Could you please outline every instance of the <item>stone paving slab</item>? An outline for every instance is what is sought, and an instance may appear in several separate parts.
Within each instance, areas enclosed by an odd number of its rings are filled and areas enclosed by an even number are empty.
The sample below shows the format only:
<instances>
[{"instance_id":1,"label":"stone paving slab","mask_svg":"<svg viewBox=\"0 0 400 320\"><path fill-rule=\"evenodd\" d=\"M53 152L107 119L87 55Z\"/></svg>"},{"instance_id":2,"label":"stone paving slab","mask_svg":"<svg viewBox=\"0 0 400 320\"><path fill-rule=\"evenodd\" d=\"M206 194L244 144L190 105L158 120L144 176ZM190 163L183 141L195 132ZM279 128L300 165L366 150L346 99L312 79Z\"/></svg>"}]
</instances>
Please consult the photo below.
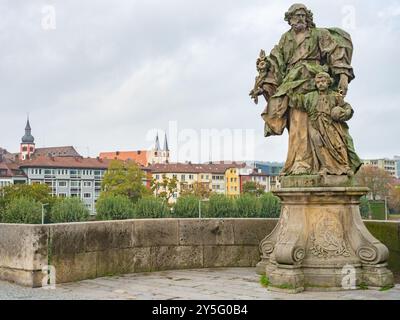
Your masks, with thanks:
<instances>
[{"instance_id":1,"label":"stone paving slab","mask_svg":"<svg viewBox=\"0 0 400 320\"><path fill-rule=\"evenodd\" d=\"M255 273L255 268L218 268L214 269L202 269L169 271L146 273L140 273L102 278L58 285L52 290L46 290L42 288L27 288L5 282L0 281L0 300L18 300L23 299L46 300L52 299L57 300L63 299L74 300L81 299L112 300L116 299L121 300L257 300L312 300L316 299L327 300L400 300L400 284L387 291L365 290L356 290L333 292L314 292L308 291L294 295L290 294L271 292L259 284L260 276Z\"/></svg>"}]
</instances>

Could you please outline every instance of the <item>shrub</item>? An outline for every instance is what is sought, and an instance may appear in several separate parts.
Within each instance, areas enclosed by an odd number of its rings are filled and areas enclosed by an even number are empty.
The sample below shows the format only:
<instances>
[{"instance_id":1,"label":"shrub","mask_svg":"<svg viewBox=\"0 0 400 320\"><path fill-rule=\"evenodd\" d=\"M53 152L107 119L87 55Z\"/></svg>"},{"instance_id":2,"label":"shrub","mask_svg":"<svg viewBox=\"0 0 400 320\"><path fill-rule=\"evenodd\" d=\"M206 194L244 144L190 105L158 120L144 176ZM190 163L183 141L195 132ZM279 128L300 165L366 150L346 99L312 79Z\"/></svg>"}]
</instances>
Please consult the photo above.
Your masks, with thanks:
<instances>
[{"instance_id":1,"label":"shrub","mask_svg":"<svg viewBox=\"0 0 400 320\"><path fill-rule=\"evenodd\" d=\"M269 218L278 218L280 215L281 204L280 203L280 199L272 194L273 193L269 192L262 195L259 199L261 208L260 212L260 216L262 217Z\"/></svg>"},{"instance_id":2,"label":"shrub","mask_svg":"<svg viewBox=\"0 0 400 320\"><path fill-rule=\"evenodd\" d=\"M134 213L134 218L164 218L169 216L170 212L166 203L162 199L151 196L147 196L139 199L135 206Z\"/></svg>"},{"instance_id":3,"label":"shrub","mask_svg":"<svg viewBox=\"0 0 400 320\"><path fill-rule=\"evenodd\" d=\"M223 217L233 217L237 216L237 211L236 204L234 198L231 198L227 196L221 195L212 195L210 198L207 208L204 212L203 216L216 218Z\"/></svg>"},{"instance_id":4,"label":"shrub","mask_svg":"<svg viewBox=\"0 0 400 320\"><path fill-rule=\"evenodd\" d=\"M1 189L2 196L0 202L0 206L3 210L14 200L20 198L28 198L44 204L49 204L44 208L49 210L55 202L57 198L51 195L51 190L48 185L42 184L35 184L31 185L23 184L15 184L13 185L6 186Z\"/></svg>"},{"instance_id":5,"label":"shrub","mask_svg":"<svg viewBox=\"0 0 400 320\"><path fill-rule=\"evenodd\" d=\"M15 199L11 200L4 211L1 219L3 223L13 223L36 224L40 224L42 219L42 207L40 203L36 201L25 197L15 198Z\"/></svg>"},{"instance_id":6,"label":"shrub","mask_svg":"<svg viewBox=\"0 0 400 320\"><path fill-rule=\"evenodd\" d=\"M178 198L176 203L174 207L174 217L176 217L195 218L199 216L199 204L200 198L196 196L192 195L188 195L186 196L182 196Z\"/></svg>"},{"instance_id":7,"label":"shrub","mask_svg":"<svg viewBox=\"0 0 400 320\"><path fill-rule=\"evenodd\" d=\"M49 219L51 223L75 222L82 221L87 221L90 215L89 211L84 204L81 199L75 197L71 198L65 198L61 200L56 202L51 209Z\"/></svg>"},{"instance_id":8,"label":"shrub","mask_svg":"<svg viewBox=\"0 0 400 320\"><path fill-rule=\"evenodd\" d=\"M98 200L96 204L96 211L97 213L96 218L99 220L117 220L128 219L133 218L134 214L134 209L133 204L130 199L126 196L120 195L102 195Z\"/></svg>"},{"instance_id":9,"label":"shrub","mask_svg":"<svg viewBox=\"0 0 400 320\"><path fill-rule=\"evenodd\" d=\"M259 200L256 196L248 194L243 194L236 199L237 215L239 217L258 217L260 216L261 208L261 204Z\"/></svg>"}]
</instances>

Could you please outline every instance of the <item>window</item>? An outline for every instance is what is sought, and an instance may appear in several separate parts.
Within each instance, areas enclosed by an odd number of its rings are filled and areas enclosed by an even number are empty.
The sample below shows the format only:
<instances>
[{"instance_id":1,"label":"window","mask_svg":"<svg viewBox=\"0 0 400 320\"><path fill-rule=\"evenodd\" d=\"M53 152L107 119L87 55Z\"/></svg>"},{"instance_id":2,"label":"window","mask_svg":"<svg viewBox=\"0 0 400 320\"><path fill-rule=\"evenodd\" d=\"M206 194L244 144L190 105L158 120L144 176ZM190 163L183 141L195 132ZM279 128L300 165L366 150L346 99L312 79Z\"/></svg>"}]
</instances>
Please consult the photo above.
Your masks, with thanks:
<instances>
[{"instance_id":1,"label":"window","mask_svg":"<svg viewBox=\"0 0 400 320\"><path fill-rule=\"evenodd\" d=\"M83 184L84 187L91 187L92 186L92 182L90 181L84 181Z\"/></svg>"},{"instance_id":2,"label":"window","mask_svg":"<svg viewBox=\"0 0 400 320\"><path fill-rule=\"evenodd\" d=\"M65 193L59 193L58 196L62 198L64 198L68 195Z\"/></svg>"},{"instance_id":3,"label":"window","mask_svg":"<svg viewBox=\"0 0 400 320\"><path fill-rule=\"evenodd\" d=\"M193 180L194 176L193 175L189 175L189 180Z\"/></svg>"},{"instance_id":4,"label":"window","mask_svg":"<svg viewBox=\"0 0 400 320\"><path fill-rule=\"evenodd\" d=\"M52 173L53 172L49 169L45 169L44 172L45 175L51 175Z\"/></svg>"},{"instance_id":5,"label":"window","mask_svg":"<svg viewBox=\"0 0 400 320\"><path fill-rule=\"evenodd\" d=\"M71 187L80 187L80 181L71 181L70 185L71 183Z\"/></svg>"},{"instance_id":6,"label":"window","mask_svg":"<svg viewBox=\"0 0 400 320\"><path fill-rule=\"evenodd\" d=\"M101 186L101 181L95 181L95 187L96 187L100 188Z\"/></svg>"},{"instance_id":7,"label":"window","mask_svg":"<svg viewBox=\"0 0 400 320\"><path fill-rule=\"evenodd\" d=\"M155 174L155 179L158 180L159 180L160 176L157 174L156 176Z\"/></svg>"},{"instance_id":8,"label":"window","mask_svg":"<svg viewBox=\"0 0 400 320\"><path fill-rule=\"evenodd\" d=\"M177 175L175 174L173 174L173 178L176 179L177 179Z\"/></svg>"},{"instance_id":9,"label":"window","mask_svg":"<svg viewBox=\"0 0 400 320\"><path fill-rule=\"evenodd\" d=\"M185 181L185 175L181 175L181 181Z\"/></svg>"},{"instance_id":10,"label":"window","mask_svg":"<svg viewBox=\"0 0 400 320\"><path fill-rule=\"evenodd\" d=\"M59 187L66 187L67 186L67 182L65 181L59 181L58 184Z\"/></svg>"},{"instance_id":11,"label":"window","mask_svg":"<svg viewBox=\"0 0 400 320\"><path fill-rule=\"evenodd\" d=\"M84 193L84 198L91 198L92 196L92 194L90 193Z\"/></svg>"},{"instance_id":12,"label":"window","mask_svg":"<svg viewBox=\"0 0 400 320\"><path fill-rule=\"evenodd\" d=\"M98 175L96 176L101 175L101 171L99 170L94 170L94 175Z\"/></svg>"},{"instance_id":13,"label":"window","mask_svg":"<svg viewBox=\"0 0 400 320\"><path fill-rule=\"evenodd\" d=\"M209 178L209 175L206 175L206 180L210 179Z\"/></svg>"}]
</instances>

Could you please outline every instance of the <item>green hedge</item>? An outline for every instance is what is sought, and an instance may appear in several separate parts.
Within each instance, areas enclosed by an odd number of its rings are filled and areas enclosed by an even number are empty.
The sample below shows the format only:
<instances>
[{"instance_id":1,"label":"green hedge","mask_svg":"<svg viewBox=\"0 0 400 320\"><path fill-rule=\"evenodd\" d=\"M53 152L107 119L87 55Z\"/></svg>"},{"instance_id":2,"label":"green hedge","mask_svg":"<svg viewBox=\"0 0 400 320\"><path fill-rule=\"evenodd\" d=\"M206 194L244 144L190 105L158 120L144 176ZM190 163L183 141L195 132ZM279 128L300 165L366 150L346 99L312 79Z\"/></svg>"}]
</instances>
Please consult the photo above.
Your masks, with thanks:
<instances>
[{"instance_id":1,"label":"green hedge","mask_svg":"<svg viewBox=\"0 0 400 320\"><path fill-rule=\"evenodd\" d=\"M176 203L173 208L173 217L177 217L177 218L181 217L188 218L195 218L199 216L199 201L201 201L202 200L198 197L193 195L189 195L185 196L182 196L178 198ZM200 205L204 205L203 201Z\"/></svg>"},{"instance_id":2,"label":"green hedge","mask_svg":"<svg viewBox=\"0 0 400 320\"><path fill-rule=\"evenodd\" d=\"M139 199L135 206L134 211L134 218L165 218L171 216L170 211L164 200L151 196L147 196Z\"/></svg>"},{"instance_id":3,"label":"green hedge","mask_svg":"<svg viewBox=\"0 0 400 320\"><path fill-rule=\"evenodd\" d=\"M81 199L75 197L71 198L65 198L56 202L53 206L51 210L49 215L49 219L51 223L62 223L73 222L86 221L89 219L90 213Z\"/></svg>"},{"instance_id":4,"label":"green hedge","mask_svg":"<svg viewBox=\"0 0 400 320\"><path fill-rule=\"evenodd\" d=\"M369 201L370 208L373 220L385 220L385 202L383 201Z\"/></svg>"},{"instance_id":5,"label":"green hedge","mask_svg":"<svg viewBox=\"0 0 400 320\"><path fill-rule=\"evenodd\" d=\"M270 192L266 193L259 198L260 203L261 207L259 217L270 218L277 218L280 216L281 206L281 202L279 198L275 196Z\"/></svg>"},{"instance_id":6,"label":"green hedge","mask_svg":"<svg viewBox=\"0 0 400 320\"><path fill-rule=\"evenodd\" d=\"M10 201L9 203L2 213L1 218L1 223L10 223L33 224L40 224L42 220L42 207L40 203L30 198L20 197L21 198L16 198Z\"/></svg>"},{"instance_id":7,"label":"green hedge","mask_svg":"<svg viewBox=\"0 0 400 320\"><path fill-rule=\"evenodd\" d=\"M96 220L118 220L129 219L134 217L134 208L133 204L130 199L126 196L120 195L103 195L97 200L96 207L96 213L97 211Z\"/></svg>"}]
</instances>

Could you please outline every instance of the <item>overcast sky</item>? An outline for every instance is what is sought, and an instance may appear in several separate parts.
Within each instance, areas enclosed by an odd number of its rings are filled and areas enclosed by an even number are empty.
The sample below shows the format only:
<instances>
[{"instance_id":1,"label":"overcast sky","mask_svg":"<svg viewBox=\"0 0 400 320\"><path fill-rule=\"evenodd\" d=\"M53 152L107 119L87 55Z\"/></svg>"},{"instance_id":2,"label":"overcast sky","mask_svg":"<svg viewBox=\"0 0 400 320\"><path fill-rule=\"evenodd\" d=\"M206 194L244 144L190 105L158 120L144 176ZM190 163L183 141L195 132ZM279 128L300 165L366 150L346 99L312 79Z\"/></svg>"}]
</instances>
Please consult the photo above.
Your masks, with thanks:
<instances>
[{"instance_id":1,"label":"overcast sky","mask_svg":"<svg viewBox=\"0 0 400 320\"><path fill-rule=\"evenodd\" d=\"M263 138L263 121L260 116L265 102L255 105L248 96L256 75L255 61L261 48L269 52L289 27L282 17L293 1L243 0L118 0L52 1L0 0L0 89L1 109L0 146L11 152L17 152L28 112L37 147L73 145L85 156L97 156L100 151L145 149L150 146L156 129L168 131L173 159L194 161L223 158L227 159L232 145L240 151L233 151L233 157L244 157L267 161L285 161L287 149L287 134L277 137ZM314 12L314 20L319 27L342 27L351 34L354 44L353 66L357 78L350 84L347 100L355 110L354 118L349 123L356 150L362 158L392 157L400 154L400 92L399 88L400 26L400 1L339 1L307 1L303 2ZM208 150L207 143L200 139L201 133L213 129L225 136L224 152L221 156L215 146ZM240 137L244 138L247 132L248 143L241 149ZM228 135L237 135L231 143Z\"/></svg>"}]
</instances>

